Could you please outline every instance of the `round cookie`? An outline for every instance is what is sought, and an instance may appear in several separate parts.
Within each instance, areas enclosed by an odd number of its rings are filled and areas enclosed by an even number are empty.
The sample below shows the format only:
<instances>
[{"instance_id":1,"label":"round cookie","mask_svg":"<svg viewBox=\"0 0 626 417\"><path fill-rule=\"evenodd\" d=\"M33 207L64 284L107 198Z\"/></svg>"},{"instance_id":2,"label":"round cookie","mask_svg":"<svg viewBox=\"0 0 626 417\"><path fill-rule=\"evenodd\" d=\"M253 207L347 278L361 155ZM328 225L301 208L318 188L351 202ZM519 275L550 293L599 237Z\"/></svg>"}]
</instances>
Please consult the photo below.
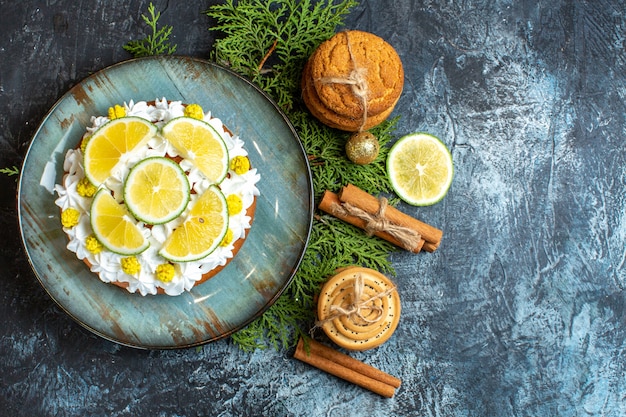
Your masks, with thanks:
<instances>
[{"instance_id":1,"label":"round cookie","mask_svg":"<svg viewBox=\"0 0 626 417\"><path fill-rule=\"evenodd\" d=\"M328 110L334 114L328 118L336 124L336 117L359 121L359 130L365 130L363 120L385 113L390 114L402 92L404 80L404 72L400 58L392 46L376 35L367 32L352 30L339 33L320 45L310 58L302 80L311 84L305 102L312 112L322 113ZM355 130L350 126L346 126L347 130Z\"/></svg>"},{"instance_id":2,"label":"round cookie","mask_svg":"<svg viewBox=\"0 0 626 417\"><path fill-rule=\"evenodd\" d=\"M318 319L318 324L330 339L342 348L353 350L364 350L376 347L388 340L394 332L398 324L401 312L400 299L398 293L390 279L379 272L369 268L357 267L350 267L341 270L324 284L319 296L317 309Z\"/></svg>"},{"instance_id":3,"label":"round cookie","mask_svg":"<svg viewBox=\"0 0 626 417\"><path fill-rule=\"evenodd\" d=\"M305 104L313 116L328 126L338 129L351 132L362 131L367 130L381 123L389 117L397 101L393 103L391 107L375 116L369 116L364 120L362 112L357 118L344 116L340 115L328 108L322 103L315 90L310 74L308 62L304 69L302 81L302 97Z\"/></svg>"}]
</instances>

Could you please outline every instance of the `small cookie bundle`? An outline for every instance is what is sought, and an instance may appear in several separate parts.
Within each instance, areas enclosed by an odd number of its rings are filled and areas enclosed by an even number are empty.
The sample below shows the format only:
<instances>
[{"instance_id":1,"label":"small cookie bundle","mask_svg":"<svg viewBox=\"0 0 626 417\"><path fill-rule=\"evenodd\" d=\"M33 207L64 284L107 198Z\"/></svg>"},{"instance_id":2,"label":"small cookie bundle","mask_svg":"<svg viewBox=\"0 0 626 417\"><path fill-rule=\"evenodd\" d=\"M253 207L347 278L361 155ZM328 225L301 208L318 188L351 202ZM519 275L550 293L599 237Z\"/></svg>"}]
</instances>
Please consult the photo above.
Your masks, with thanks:
<instances>
[{"instance_id":1,"label":"small cookie bundle","mask_svg":"<svg viewBox=\"0 0 626 417\"><path fill-rule=\"evenodd\" d=\"M310 112L323 123L331 127L350 132L365 131L381 123L390 115L402 92L404 81L404 72L400 58L392 46L376 35L364 31L348 30L337 34L320 45L309 59L303 71L302 84L303 99Z\"/></svg>"},{"instance_id":2,"label":"small cookie bundle","mask_svg":"<svg viewBox=\"0 0 626 417\"><path fill-rule=\"evenodd\" d=\"M351 350L364 350L376 347L388 340L394 332L399 322L401 310L399 295L393 282L387 277L379 272L369 268L353 266L341 270L324 284L319 295L317 310L318 320L317 325L322 328L328 337L339 346Z\"/></svg>"}]
</instances>

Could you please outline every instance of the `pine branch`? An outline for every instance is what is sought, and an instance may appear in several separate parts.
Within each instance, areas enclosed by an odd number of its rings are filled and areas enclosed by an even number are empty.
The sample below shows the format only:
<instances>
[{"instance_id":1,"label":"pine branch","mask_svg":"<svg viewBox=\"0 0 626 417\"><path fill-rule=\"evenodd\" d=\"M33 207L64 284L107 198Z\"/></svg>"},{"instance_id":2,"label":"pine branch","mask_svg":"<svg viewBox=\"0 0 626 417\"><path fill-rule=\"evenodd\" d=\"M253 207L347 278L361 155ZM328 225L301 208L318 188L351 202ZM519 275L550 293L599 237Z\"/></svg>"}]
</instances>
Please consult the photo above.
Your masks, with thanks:
<instances>
[{"instance_id":1,"label":"pine branch","mask_svg":"<svg viewBox=\"0 0 626 417\"><path fill-rule=\"evenodd\" d=\"M388 274L395 274L388 257L389 253L396 249L389 243L379 238L367 238L362 230L329 216L316 218L313 226L310 242L302 262L292 282L278 300L259 318L243 329L232 335L233 341L244 350L272 347L276 349L293 346L300 336L307 332L302 329L310 328L315 318L315 296L324 282L339 268L352 265L364 265Z\"/></svg>"},{"instance_id":2,"label":"pine branch","mask_svg":"<svg viewBox=\"0 0 626 417\"><path fill-rule=\"evenodd\" d=\"M391 141L398 118L385 121L370 131L379 138L380 152L375 161L366 165L357 165L348 160L345 155L345 144L350 134L339 132L320 123L311 123L311 115L303 110L299 112L291 112L289 116L301 139L309 157L317 198L326 190L335 190L342 185L350 183L373 194L377 194L390 191L390 186L386 176L386 167L385 162L389 149L386 145Z\"/></svg>"},{"instance_id":3,"label":"pine branch","mask_svg":"<svg viewBox=\"0 0 626 417\"><path fill-rule=\"evenodd\" d=\"M317 2L313 6L311 0L254 0L240 1L228 0L223 4L213 6L205 13L217 21L217 25L213 26L209 30L220 32L225 36L215 41L212 59L248 77L276 100L279 106L286 110L292 109L294 99L297 95L300 75L307 58L319 44L333 35L337 27L342 25L344 17L357 2L350 0L345 0L336 4L331 0Z\"/></svg>"},{"instance_id":4,"label":"pine branch","mask_svg":"<svg viewBox=\"0 0 626 417\"><path fill-rule=\"evenodd\" d=\"M20 171L18 167L16 166L12 166L14 167L10 167L0 168L0 173L5 174L8 176L15 176L19 175Z\"/></svg>"},{"instance_id":5,"label":"pine branch","mask_svg":"<svg viewBox=\"0 0 626 417\"><path fill-rule=\"evenodd\" d=\"M168 54L172 54L176 51L177 45L171 45L168 41L173 29L172 26L166 25L158 29L158 22L161 16L161 12L157 12L154 6L151 2L148 7L149 16L142 14L142 18L151 30L151 34L142 39L130 41L122 47L136 58L155 55Z\"/></svg>"},{"instance_id":6,"label":"pine branch","mask_svg":"<svg viewBox=\"0 0 626 417\"><path fill-rule=\"evenodd\" d=\"M305 62L319 44L334 35L344 18L356 4L353 0L312 2L308 0L238 0L227 0L224 4L213 6L205 13L217 22L210 30L220 31L223 37L215 42L212 59L251 79L281 106L296 129L308 156L311 167L316 202L326 189L336 191L340 186L351 183L372 194L390 192L390 185L386 176L385 161L397 118L385 122L372 130L381 144L380 154L374 163L362 166L353 164L345 157L345 143L349 134L325 126L311 116L300 99L300 78ZM367 236L362 230L329 216L316 214L307 250L297 272L281 297L260 317L243 329L232 335L232 340L243 350L272 347L276 349L294 346L299 336L307 332L314 320L315 297L322 283L339 268L352 265L366 266L388 274L395 274L388 255L396 248L382 239Z\"/></svg>"}]
</instances>

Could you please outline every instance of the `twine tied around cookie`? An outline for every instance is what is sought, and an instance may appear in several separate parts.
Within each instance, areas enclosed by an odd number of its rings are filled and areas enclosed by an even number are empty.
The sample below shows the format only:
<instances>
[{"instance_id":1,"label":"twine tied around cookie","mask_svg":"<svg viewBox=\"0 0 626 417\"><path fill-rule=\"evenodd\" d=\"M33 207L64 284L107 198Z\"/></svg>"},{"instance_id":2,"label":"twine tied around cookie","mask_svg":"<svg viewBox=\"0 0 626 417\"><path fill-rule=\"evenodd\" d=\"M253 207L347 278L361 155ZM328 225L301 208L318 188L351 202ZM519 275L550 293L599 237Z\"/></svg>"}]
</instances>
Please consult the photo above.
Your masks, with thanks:
<instances>
[{"instance_id":1,"label":"twine tied around cookie","mask_svg":"<svg viewBox=\"0 0 626 417\"><path fill-rule=\"evenodd\" d=\"M366 76L367 74L367 69L359 67L353 54L348 32L344 32L346 37L347 46L350 59L353 69L347 77L323 77L318 80L324 84L338 84L349 85L352 92L361 103L363 110L362 120L358 130L359 132L363 131L367 122L368 112L368 100L369 90Z\"/></svg>"},{"instance_id":2,"label":"twine tied around cookie","mask_svg":"<svg viewBox=\"0 0 626 417\"><path fill-rule=\"evenodd\" d=\"M341 205L334 203L331 206L331 214L351 215L365 221L365 230L369 237L377 232L385 232L397 239L403 248L412 252L420 243L421 235L414 230L410 228L398 225L388 220L385 216L385 211L388 205L388 200L384 197L379 197L379 209L374 215L353 205L348 203L342 203Z\"/></svg>"},{"instance_id":3,"label":"twine tied around cookie","mask_svg":"<svg viewBox=\"0 0 626 417\"><path fill-rule=\"evenodd\" d=\"M324 324L341 317L349 317L353 316L367 323L375 323L379 321L384 312L382 307L375 304L374 302L387 296L395 291L397 287L393 286L384 291L375 294L369 298L363 299L365 284L362 276L359 272L355 277L353 287L353 291L351 295L351 302L346 308L336 305L331 305L329 308L330 315L325 319L316 321L314 329L320 327ZM374 318L368 318L361 310L365 310L376 313Z\"/></svg>"}]
</instances>

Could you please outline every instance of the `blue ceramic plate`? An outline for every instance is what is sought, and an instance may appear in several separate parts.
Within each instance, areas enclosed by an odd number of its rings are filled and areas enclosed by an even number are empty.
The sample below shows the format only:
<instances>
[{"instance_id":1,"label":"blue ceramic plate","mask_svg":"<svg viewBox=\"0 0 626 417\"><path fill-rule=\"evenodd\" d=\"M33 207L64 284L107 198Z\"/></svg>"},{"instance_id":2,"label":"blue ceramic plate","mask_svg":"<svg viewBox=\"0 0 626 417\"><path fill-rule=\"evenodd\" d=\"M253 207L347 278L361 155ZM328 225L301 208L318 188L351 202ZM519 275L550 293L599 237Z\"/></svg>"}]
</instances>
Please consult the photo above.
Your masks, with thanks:
<instances>
[{"instance_id":1,"label":"blue ceramic plate","mask_svg":"<svg viewBox=\"0 0 626 417\"><path fill-rule=\"evenodd\" d=\"M250 82L228 70L209 62L191 58L170 56L130 60L102 70L74 87L58 101L45 118L34 136L23 165L18 194L19 218L23 242L30 262L39 281L58 305L83 326L102 337L129 346L154 349L188 347L216 340L237 331L261 314L276 300L291 280L301 261L310 235L313 209L313 195L311 175L306 155L294 129L285 116L269 98ZM251 162L261 175L255 218L246 240L236 257L216 277L175 298L164 295L142 297L110 284L105 284L66 248L67 239L60 226L60 214L52 191L54 184L60 182L63 174L63 161L66 151L77 146L92 115L104 115L111 105L130 101L153 100L163 97L188 103L199 103L245 141Z\"/></svg>"}]
</instances>

